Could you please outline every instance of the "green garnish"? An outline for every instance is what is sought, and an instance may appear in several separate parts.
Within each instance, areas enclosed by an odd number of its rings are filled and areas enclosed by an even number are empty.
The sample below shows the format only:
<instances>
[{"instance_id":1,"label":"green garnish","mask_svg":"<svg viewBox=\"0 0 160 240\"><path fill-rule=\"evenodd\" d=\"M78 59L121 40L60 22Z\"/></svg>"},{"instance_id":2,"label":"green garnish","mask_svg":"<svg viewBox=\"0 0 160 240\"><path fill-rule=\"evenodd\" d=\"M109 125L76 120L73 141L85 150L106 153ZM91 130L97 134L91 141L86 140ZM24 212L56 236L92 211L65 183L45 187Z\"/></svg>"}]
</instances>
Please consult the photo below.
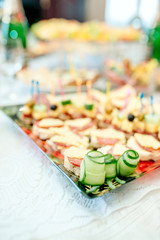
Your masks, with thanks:
<instances>
[{"instance_id":1,"label":"green garnish","mask_svg":"<svg viewBox=\"0 0 160 240\"><path fill-rule=\"evenodd\" d=\"M86 110L92 110L94 105L92 104L85 104L84 106Z\"/></svg>"},{"instance_id":2,"label":"green garnish","mask_svg":"<svg viewBox=\"0 0 160 240\"><path fill-rule=\"evenodd\" d=\"M61 101L61 103L63 106L66 105L72 104L72 101L70 100L63 100L65 101Z\"/></svg>"}]
</instances>

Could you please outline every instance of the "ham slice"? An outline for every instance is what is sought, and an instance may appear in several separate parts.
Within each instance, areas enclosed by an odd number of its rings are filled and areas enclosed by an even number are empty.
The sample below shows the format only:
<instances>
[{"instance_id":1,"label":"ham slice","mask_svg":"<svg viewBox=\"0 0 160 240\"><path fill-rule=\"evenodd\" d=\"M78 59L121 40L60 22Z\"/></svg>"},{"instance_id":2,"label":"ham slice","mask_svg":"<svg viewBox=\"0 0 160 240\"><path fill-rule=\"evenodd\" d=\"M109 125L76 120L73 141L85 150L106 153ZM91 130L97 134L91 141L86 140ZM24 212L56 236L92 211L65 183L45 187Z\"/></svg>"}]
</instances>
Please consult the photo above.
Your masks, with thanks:
<instances>
[{"instance_id":1,"label":"ham slice","mask_svg":"<svg viewBox=\"0 0 160 240\"><path fill-rule=\"evenodd\" d=\"M69 162L74 165L80 167L81 161L82 163L83 158L79 159L80 158L72 158L68 157Z\"/></svg>"},{"instance_id":2,"label":"ham slice","mask_svg":"<svg viewBox=\"0 0 160 240\"><path fill-rule=\"evenodd\" d=\"M64 151L65 158L66 156L68 160L72 165L79 167L80 167L80 165L85 155L89 150L88 150L84 148L80 148L72 147Z\"/></svg>"},{"instance_id":3,"label":"ham slice","mask_svg":"<svg viewBox=\"0 0 160 240\"><path fill-rule=\"evenodd\" d=\"M108 129L96 129L91 132L91 144L95 147L101 147L107 145L115 145L116 143L120 143L124 144L125 142L125 134L123 132L115 130L116 129L110 128L106 128Z\"/></svg>"},{"instance_id":4,"label":"ham slice","mask_svg":"<svg viewBox=\"0 0 160 240\"><path fill-rule=\"evenodd\" d=\"M76 131L83 131L87 129L92 127L94 125L94 121L89 118L83 118L79 119L69 120L65 122L66 126L68 126L71 130Z\"/></svg>"},{"instance_id":5,"label":"ham slice","mask_svg":"<svg viewBox=\"0 0 160 240\"><path fill-rule=\"evenodd\" d=\"M119 139L107 138L97 137L97 141L102 144L105 145L113 145L119 142Z\"/></svg>"},{"instance_id":6,"label":"ham slice","mask_svg":"<svg viewBox=\"0 0 160 240\"><path fill-rule=\"evenodd\" d=\"M35 126L36 124L39 128L43 128L47 129L53 127L62 127L63 125L63 121L59 120L60 119L49 118L45 118L39 121L35 122Z\"/></svg>"}]
</instances>

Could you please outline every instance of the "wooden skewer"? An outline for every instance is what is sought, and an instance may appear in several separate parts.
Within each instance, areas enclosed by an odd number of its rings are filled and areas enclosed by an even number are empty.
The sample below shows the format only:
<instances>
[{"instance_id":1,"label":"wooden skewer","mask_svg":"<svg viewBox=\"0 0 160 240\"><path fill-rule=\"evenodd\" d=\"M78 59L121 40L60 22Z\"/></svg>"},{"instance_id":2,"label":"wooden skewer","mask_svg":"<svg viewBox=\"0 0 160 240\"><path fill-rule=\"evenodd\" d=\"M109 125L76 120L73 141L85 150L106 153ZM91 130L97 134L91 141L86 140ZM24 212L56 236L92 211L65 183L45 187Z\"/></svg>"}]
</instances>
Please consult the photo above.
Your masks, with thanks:
<instances>
[{"instance_id":1,"label":"wooden skewer","mask_svg":"<svg viewBox=\"0 0 160 240\"><path fill-rule=\"evenodd\" d=\"M92 84L90 80L88 80L86 84L87 88L87 97L90 102L91 100L91 90Z\"/></svg>"},{"instance_id":2,"label":"wooden skewer","mask_svg":"<svg viewBox=\"0 0 160 240\"><path fill-rule=\"evenodd\" d=\"M55 99L55 87L54 80L52 80L51 83L52 84L51 88L52 98Z\"/></svg>"},{"instance_id":3,"label":"wooden skewer","mask_svg":"<svg viewBox=\"0 0 160 240\"><path fill-rule=\"evenodd\" d=\"M76 79L77 91L77 95L79 99L81 95L81 89L82 79L80 77Z\"/></svg>"},{"instance_id":4,"label":"wooden skewer","mask_svg":"<svg viewBox=\"0 0 160 240\"><path fill-rule=\"evenodd\" d=\"M111 100L110 99L110 94L111 84L112 83L108 82L106 84L106 89L107 101Z\"/></svg>"}]
</instances>

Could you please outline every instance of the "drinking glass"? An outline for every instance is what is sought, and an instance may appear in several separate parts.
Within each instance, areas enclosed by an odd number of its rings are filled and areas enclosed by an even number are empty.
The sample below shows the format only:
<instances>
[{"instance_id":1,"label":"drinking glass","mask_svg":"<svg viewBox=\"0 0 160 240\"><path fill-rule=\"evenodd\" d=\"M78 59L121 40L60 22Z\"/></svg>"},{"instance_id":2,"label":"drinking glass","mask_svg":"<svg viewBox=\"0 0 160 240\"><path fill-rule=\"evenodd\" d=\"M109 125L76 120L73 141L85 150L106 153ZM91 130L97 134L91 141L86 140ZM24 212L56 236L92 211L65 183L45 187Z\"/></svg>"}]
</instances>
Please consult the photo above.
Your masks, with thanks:
<instances>
[{"instance_id":1,"label":"drinking glass","mask_svg":"<svg viewBox=\"0 0 160 240\"><path fill-rule=\"evenodd\" d=\"M4 99L8 102L14 100L16 97L16 91L18 90L16 87L16 80L15 76L18 71L23 67L24 63L24 50L21 43L20 39L17 38L10 42L10 44L6 46L4 42L2 40L2 44L0 48L0 99L2 103L4 100Z\"/></svg>"}]
</instances>

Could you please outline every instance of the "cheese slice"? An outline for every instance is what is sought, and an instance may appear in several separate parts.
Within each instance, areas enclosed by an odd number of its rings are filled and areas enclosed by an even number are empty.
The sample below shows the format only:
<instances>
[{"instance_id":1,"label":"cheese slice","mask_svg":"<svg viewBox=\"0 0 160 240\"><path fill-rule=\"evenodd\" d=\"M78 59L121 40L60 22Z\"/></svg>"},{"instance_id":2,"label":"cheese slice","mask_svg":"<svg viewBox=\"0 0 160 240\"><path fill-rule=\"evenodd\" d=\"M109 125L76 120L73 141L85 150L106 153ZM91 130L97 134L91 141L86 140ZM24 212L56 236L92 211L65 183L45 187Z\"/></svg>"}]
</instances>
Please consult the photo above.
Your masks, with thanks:
<instances>
[{"instance_id":1,"label":"cheese slice","mask_svg":"<svg viewBox=\"0 0 160 240\"><path fill-rule=\"evenodd\" d=\"M129 121L126 119L124 119L121 124L121 129L126 132L131 133L132 133L134 124L133 122Z\"/></svg>"},{"instance_id":2,"label":"cheese slice","mask_svg":"<svg viewBox=\"0 0 160 240\"><path fill-rule=\"evenodd\" d=\"M91 151L84 148L70 147L72 148L70 148L66 150L65 150L64 154L68 157L73 158L83 159L85 155L88 151Z\"/></svg>"},{"instance_id":3,"label":"cheese slice","mask_svg":"<svg viewBox=\"0 0 160 240\"><path fill-rule=\"evenodd\" d=\"M56 143L74 146L78 147L82 147L83 146L82 143L79 141L80 140L74 137L76 136L72 135L67 136L63 136L55 135L57 136L53 136L50 140L51 141L56 144Z\"/></svg>"},{"instance_id":4,"label":"cheese slice","mask_svg":"<svg viewBox=\"0 0 160 240\"><path fill-rule=\"evenodd\" d=\"M89 136L91 132L95 129L96 129L96 126L91 126L93 127L88 128L85 130L81 131L81 134L84 136Z\"/></svg>"},{"instance_id":5,"label":"cheese slice","mask_svg":"<svg viewBox=\"0 0 160 240\"><path fill-rule=\"evenodd\" d=\"M39 137L39 138L44 140L50 138L54 135L54 130L53 132L52 128L40 128L36 125L34 125L32 129L33 134Z\"/></svg>"},{"instance_id":6,"label":"cheese slice","mask_svg":"<svg viewBox=\"0 0 160 240\"><path fill-rule=\"evenodd\" d=\"M89 143L89 138L85 136L78 134L80 135L78 135L74 133L66 126L59 128L58 127L52 128L49 129L52 131L52 134L53 132L52 136L55 135L57 135L65 137L66 139L70 138L75 139L75 141L79 142L82 146L87 147L88 147Z\"/></svg>"},{"instance_id":7,"label":"cheese slice","mask_svg":"<svg viewBox=\"0 0 160 240\"><path fill-rule=\"evenodd\" d=\"M78 128L82 128L87 125L91 122L91 119L89 118L78 118L80 119L69 120L65 121L65 125L74 127Z\"/></svg>"},{"instance_id":8,"label":"cheese slice","mask_svg":"<svg viewBox=\"0 0 160 240\"><path fill-rule=\"evenodd\" d=\"M91 136L95 136L101 138L108 138L122 140L120 141L125 142L125 134L121 131L116 130L113 128L108 128L106 129L100 129L94 130L91 132Z\"/></svg>"},{"instance_id":9,"label":"cheese slice","mask_svg":"<svg viewBox=\"0 0 160 240\"><path fill-rule=\"evenodd\" d=\"M62 126L64 127L52 127L52 131L53 131L55 135L70 136L68 135L72 134L72 131L66 126Z\"/></svg>"},{"instance_id":10,"label":"cheese slice","mask_svg":"<svg viewBox=\"0 0 160 240\"><path fill-rule=\"evenodd\" d=\"M98 149L98 151L103 152L101 153L106 154L110 153L110 150L113 149L112 151L112 155L115 156L119 156L123 154L123 153L129 149L129 147L128 149L125 145L121 144L117 143L119 144L115 144L114 147L110 145L108 145L104 147Z\"/></svg>"},{"instance_id":11,"label":"cheese slice","mask_svg":"<svg viewBox=\"0 0 160 240\"><path fill-rule=\"evenodd\" d=\"M49 118L46 118L42 119L40 122L39 120L38 126L42 128L44 127L48 127L49 128L50 127L63 126L63 121L62 121L58 119Z\"/></svg>"},{"instance_id":12,"label":"cheese slice","mask_svg":"<svg viewBox=\"0 0 160 240\"><path fill-rule=\"evenodd\" d=\"M136 132L134 136L136 140L141 146L151 148L154 150L156 150L160 149L160 141L159 141L151 135L146 135L137 133Z\"/></svg>"},{"instance_id":13,"label":"cheese slice","mask_svg":"<svg viewBox=\"0 0 160 240\"><path fill-rule=\"evenodd\" d=\"M96 150L99 151L104 154L108 154L112 147L111 145L107 145L103 147L102 147Z\"/></svg>"},{"instance_id":14,"label":"cheese slice","mask_svg":"<svg viewBox=\"0 0 160 240\"><path fill-rule=\"evenodd\" d=\"M113 149L113 155L116 156L121 156L124 152L128 150L129 148L128 149L125 145L121 144L115 144L115 145Z\"/></svg>"}]
</instances>

